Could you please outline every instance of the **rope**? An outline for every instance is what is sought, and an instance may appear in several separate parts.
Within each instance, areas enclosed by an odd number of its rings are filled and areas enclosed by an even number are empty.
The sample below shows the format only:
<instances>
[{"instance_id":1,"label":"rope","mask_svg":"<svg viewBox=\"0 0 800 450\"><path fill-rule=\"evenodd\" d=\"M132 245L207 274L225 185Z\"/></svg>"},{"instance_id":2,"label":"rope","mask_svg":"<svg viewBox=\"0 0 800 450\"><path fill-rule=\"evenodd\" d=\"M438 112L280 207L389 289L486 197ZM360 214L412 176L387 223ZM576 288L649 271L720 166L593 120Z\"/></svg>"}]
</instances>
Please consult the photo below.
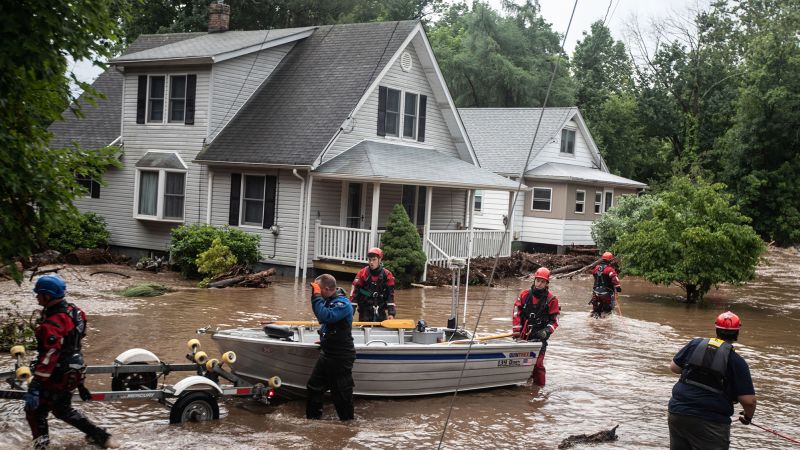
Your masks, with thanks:
<instances>
[{"instance_id":1,"label":"rope","mask_svg":"<svg viewBox=\"0 0 800 450\"><path fill-rule=\"evenodd\" d=\"M773 434L796 444L800 444L800 441L797 440L784 435L772 429L765 427L759 425L754 422L751 421L750 424L758 428Z\"/></svg>"},{"instance_id":2,"label":"rope","mask_svg":"<svg viewBox=\"0 0 800 450\"><path fill-rule=\"evenodd\" d=\"M506 224L504 234L494 258L494 261L488 282L488 286L491 286L494 278L499 261L500 254L503 248L508 231L518 194L521 190L523 176L526 170L531 157L548 99L561 58L561 54L557 56L549 82L540 115L534 134L525 164L520 173L518 185L511 208L509 219ZM460 371L457 385L450 402L448 411L437 448L441 450L443 442L452 413L455 400L461 385L466 365L469 359L470 352L475 341L475 335L483 313L488 296L489 291L488 288L484 294L478 314L477 319L468 343L469 345ZM573 19L577 6L578 0L574 0L572 11L566 30L562 39L561 48L562 53ZM469 278L468 272L466 277Z\"/></svg>"}]
</instances>

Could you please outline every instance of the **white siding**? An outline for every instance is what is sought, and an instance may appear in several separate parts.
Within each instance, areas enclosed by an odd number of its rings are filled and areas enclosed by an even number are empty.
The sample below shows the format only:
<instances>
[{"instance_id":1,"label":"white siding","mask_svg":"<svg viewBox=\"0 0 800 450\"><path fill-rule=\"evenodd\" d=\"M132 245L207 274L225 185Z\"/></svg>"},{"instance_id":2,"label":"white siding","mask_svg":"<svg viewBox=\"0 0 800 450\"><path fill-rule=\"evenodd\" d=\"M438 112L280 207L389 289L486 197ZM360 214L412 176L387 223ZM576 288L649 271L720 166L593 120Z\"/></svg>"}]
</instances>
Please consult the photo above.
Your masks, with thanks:
<instances>
[{"instance_id":1,"label":"white siding","mask_svg":"<svg viewBox=\"0 0 800 450\"><path fill-rule=\"evenodd\" d=\"M432 199L431 220L431 230L456 230L465 225L466 190L462 189L454 189L435 187L434 188L428 187L428 189L433 189Z\"/></svg>"},{"instance_id":2,"label":"white siding","mask_svg":"<svg viewBox=\"0 0 800 450\"><path fill-rule=\"evenodd\" d=\"M521 241L526 242L559 245L595 245L591 238L591 221L566 220L550 219L531 217L524 217L523 230L521 234Z\"/></svg>"},{"instance_id":3,"label":"white siding","mask_svg":"<svg viewBox=\"0 0 800 450\"><path fill-rule=\"evenodd\" d=\"M235 58L215 64L212 69L212 102L209 129L209 142L214 139L217 135L237 113L242 106L262 84L286 54L295 44L290 43L273 48Z\"/></svg>"},{"instance_id":4,"label":"white siding","mask_svg":"<svg viewBox=\"0 0 800 450\"><path fill-rule=\"evenodd\" d=\"M449 156L460 158L438 104L446 105L446 101L436 99L414 49L413 45L408 45L405 50L411 54L413 60L412 69L408 72L404 72L400 66L400 58L398 58L379 83L384 86L427 96L426 124L425 141L420 143L414 140L391 137L384 138L377 135L378 87L373 90L354 118L354 127L352 131L348 132L343 131L324 156L323 162L327 161L365 139L370 139L374 140L385 139L395 142L429 147Z\"/></svg>"},{"instance_id":5,"label":"white siding","mask_svg":"<svg viewBox=\"0 0 800 450\"><path fill-rule=\"evenodd\" d=\"M311 266L314 258L315 224L318 220L323 225L340 226L340 213L342 182L338 181L314 179L311 193L312 195L311 201L308 255L309 267Z\"/></svg>"},{"instance_id":6,"label":"white siding","mask_svg":"<svg viewBox=\"0 0 800 450\"><path fill-rule=\"evenodd\" d=\"M474 213L474 227L480 229L501 230L506 228L502 220L504 216L508 214L509 198L509 191L495 191L483 190L482 211Z\"/></svg>"},{"instance_id":7,"label":"white siding","mask_svg":"<svg viewBox=\"0 0 800 450\"><path fill-rule=\"evenodd\" d=\"M535 157L535 160L528 167L535 167L548 162L577 165L585 167L594 167L593 159L585 138L574 121L568 121L564 126L576 130L576 138L574 155L567 154L560 151L561 141L561 130L557 131L556 135L547 143Z\"/></svg>"}]
</instances>

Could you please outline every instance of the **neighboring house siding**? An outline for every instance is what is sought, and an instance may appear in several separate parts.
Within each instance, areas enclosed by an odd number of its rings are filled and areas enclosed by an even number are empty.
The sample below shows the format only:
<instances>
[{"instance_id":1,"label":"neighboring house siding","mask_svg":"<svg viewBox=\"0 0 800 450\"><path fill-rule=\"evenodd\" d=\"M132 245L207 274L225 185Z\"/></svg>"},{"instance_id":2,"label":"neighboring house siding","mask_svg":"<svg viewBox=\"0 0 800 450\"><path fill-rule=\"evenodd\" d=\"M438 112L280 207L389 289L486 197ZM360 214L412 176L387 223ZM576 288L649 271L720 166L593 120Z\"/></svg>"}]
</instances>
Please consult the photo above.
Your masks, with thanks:
<instances>
[{"instance_id":1,"label":"neighboring house siding","mask_svg":"<svg viewBox=\"0 0 800 450\"><path fill-rule=\"evenodd\" d=\"M561 130L558 130L551 140L536 154L534 162L527 167L533 168L545 163L549 162L565 164L572 164L587 167L597 167L593 159L586 140L574 121L570 121L566 123L565 128L574 129L576 133L575 151L574 154L561 153Z\"/></svg>"},{"instance_id":2,"label":"neighboring house siding","mask_svg":"<svg viewBox=\"0 0 800 450\"><path fill-rule=\"evenodd\" d=\"M400 57L396 60L379 84L391 88L415 93L427 96L426 129L424 142L418 142L414 140L391 137L385 138L377 135L378 87L373 90L355 116L353 130L348 132L344 131L340 134L330 149L324 156L323 162L327 161L365 139L379 140L384 139L395 142L430 147L446 155L459 158L458 152L453 141L438 104L447 104L444 100L439 101L435 99L427 77L421 66L413 45L409 45L406 49L412 56L412 69L408 72L404 72L400 65Z\"/></svg>"},{"instance_id":3,"label":"neighboring house siding","mask_svg":"<svg viewBox=\"0 0 800 450\"><path fill-rule=\"evenodd\" d=\"M466 198L466 190L435 187L429 189L433 189L432 197L431 220L431 230L456 230L464 226Z\"/></svg>"},{"instance_id":4,"label":"neighboring house siding","mask_svg":"<svg viewBox=\"0 0 800 450\"><path fill-rule=\"evenodd\" d=\"M183 223L188 224L205 220L205 173L198 165L190 163L201 149L206 132L210 70L194 68L190 70L154 71L143 72L131 71L125 73L122 108L123 144L122 169L111 169L105 175L106 186L102 187L100 199L81 199L75 202L78 208L85 211L93 211L104 217L111 235L110 244L120 246L167 251L170 239L170 230L182 223L170 222L159 222L134 219L134 208L136 163L149 151L164 151L178 153L188 169L185 180L184 217ZM148 74L159 75L182 75L187 74L197 74L194 125L179 123L156 124L152 123L136 124L138 75Z\"/></svg>"},{"instance_id":5,"label":"neighboring house siding","mask_svg":"<svg viewBox=\"0 0 800 450\"><path fill-rule=\"evenodd\" d=\"M564 220L563 245L593 245L595 244L591 237L591 228L592 222L585 220Z\"/></svg>"},{"instance_id":6,"label":"neighboring house siding","mask_svg":"<svg viewBox=\"0 0 800 450\"><path fill-rule=\"evenodd\" d=\"M212 89L211 93L212 103L208 130L210 142L237 113L242 106L269 76L277 65L294 45L294 42L273 48L253 53L221 62L213 66L212 73Z\"/></svg>"},{"instance_id":7,"label":"neighboring house siding","mask_svg":"<svg viewBox=\"0 0 800 450\"><path fill-rule=\"evenodd\" d=\"M539 181L530 179L526 179L525 184L532 189L532 190L525 193L524 216L529 217L536 217L550 219L565 219L565 206L567 199L567 184L547 181ZM532 208L533 188L551 188L551 200L550 211L533 211Z\"/></svg>"},{"instance_id":8,"label":"neighboring house siding","mask_svg":"<svg viewBox=\"0 0 800 450\"><path fill-rule=\"evenodd\" d=\"M483 206L481 212L475 212L474 217L474 228L479 229L500 230L506 228L502 221L504 215L508 215L509 197L508 191L495 191L483 190Z\"/></svg>"},{"instance_id":9,"label":"neighboring house siding","mask_svg":"<svg viewBox=\"0 0 800 450\"><path fill-rule=\"evenodd\" d=\"M549 219L534 217L525 217L522 232L519 240L526 242L556 245L595 245L591 238L591 221L577 221L571 220Z\"/></svg>"}]
</instances>

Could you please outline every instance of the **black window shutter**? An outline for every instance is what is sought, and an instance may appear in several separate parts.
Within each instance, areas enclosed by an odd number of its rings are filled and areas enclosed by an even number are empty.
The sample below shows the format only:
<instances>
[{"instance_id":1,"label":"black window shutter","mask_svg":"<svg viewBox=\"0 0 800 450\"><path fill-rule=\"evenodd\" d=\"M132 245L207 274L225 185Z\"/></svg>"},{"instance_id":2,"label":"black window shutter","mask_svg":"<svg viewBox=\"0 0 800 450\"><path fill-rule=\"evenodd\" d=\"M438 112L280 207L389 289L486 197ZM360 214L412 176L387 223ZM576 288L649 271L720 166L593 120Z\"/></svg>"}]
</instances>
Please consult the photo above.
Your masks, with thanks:
<instances>
[{"instance_id":1,"label":"black window shutter","mask_svg":"<svg viewBox=\"0 0 800 450\"><path fill-rule=\"evenodd\" d=\"M421 142L425 141L426 114L427 96L423 95L420 95L419 112L418 135L417 140Z\"/></svg>"},{"instance_id":2,"label":"black window shutter","mask_svg":"<svg viewBox=\"0 0 800 450\"><path fill-rule=\"evenodd\" d=\"M137 107L136 118L136 124L144 124L145 122L146 111L147 93L147 85L148 77L145 75L139 75L138 78Z\"/></svg>"},{"instance_id":3,"label":"black window shutter","mask_svg":"<svg viewBox=\"0 0 800 450\"><path fill-rule=\"evenodd\" d=\"M274 225L276 200L277 186L277 176L266 176L265 196L262 228L268 228Z\"/></svg>"},{"instance_id":4,"label":"black window shutter","mask_svg":"<svg viewBox=\"0 0 800 450\"><path fill-rule=\"evenodd\" d=\"M91 198L100 198L100 186L99 182L93 179L91 181L90 190L90 194Z\"/></svg>"},{"instance_id":5,"label":"black window shutter","mask_svg":"<svg viewBox=\"0 0 800 450\"><path fill-rule=\"evenodd\" d=\"M232 173L231 176L230 202L229 209L229 225L235 226L239 225L240 192L241 190L241 174L237 173Z\"/></svg>"},{"instance_id":6,"label":"black window shutter","mask_svg":"<svg viewBox=\"0 0 800 450\"><path fill-rule=\"evenodd\" d=\"M388 90L385 86L379 86L378 110L377 125L377 135L382 136L386 135L385 127L386 123L386 106L387 102Z\"/></svg>"},{"instance_id":7,"label":"black window shutter","mask_svg":"<svg viewBox=\"0 0 800 450\"><path fill-rule=\"evenodd\" d=\"M185 125L194 125L195 108L196 88L196 75L188 75L187 78L186 94L185 117Z\"/></svg>"}]
</instances>

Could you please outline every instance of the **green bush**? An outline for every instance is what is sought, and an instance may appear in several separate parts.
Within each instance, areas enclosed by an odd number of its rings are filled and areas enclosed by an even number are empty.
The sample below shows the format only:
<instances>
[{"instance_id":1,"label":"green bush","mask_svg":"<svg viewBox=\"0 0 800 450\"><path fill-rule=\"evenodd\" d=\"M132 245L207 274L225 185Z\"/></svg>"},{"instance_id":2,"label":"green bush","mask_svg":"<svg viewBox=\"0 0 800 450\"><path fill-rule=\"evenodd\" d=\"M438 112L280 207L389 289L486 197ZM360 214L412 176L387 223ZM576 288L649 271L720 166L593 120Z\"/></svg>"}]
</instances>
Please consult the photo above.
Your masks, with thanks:
<instances>
[{"instance_id":1,"label":"green bush","mask_svg":"<svg viewBox=\"0 0 800 450\"><path fill-rule=\"evenodd\" d=\"M219 275L227 271L238 263L236 257L229 248L221 243L221 239L218 237L213 240L212 245L208 250L200 254L196 260L197 267L199 272L208 275L200 282L200 287L206 287L209 281Z\"/></svg>"},{"instance_id":2,"label":"green bush","mask_svg":"<svg viewBox=\"0 0 800 450\"><path fill-rule=\"evenodd\" d=\"M38 313L36 312L26 315L22 314L19 310L16 301L10 300L10 306L0 306L0 352L7 352L12 347L16 345L22 345L27 349L32 349L36 348L36 339L34 333Z\"/></svg>"},{"instance_id":3,"label":"green bush","mask_svg":"<svg viewBox=\"0 0 800 450\"><path fill-rule=\"evenodd\" d=\"M423 272L427 259L423 251L421 240L416 228L411 222L403 206L397 203L389 217L386 230L381 241L381 246L384 253L384 266L392 272L399 286L407 286L412 282L416 280L417 276Z\"/></svg>"},{"instance_id":4,"label":"green bush","mask_svg":"<svg viewBox=\"0 0 800 450\"><path fill-rule=\"evenodd\" d=\"M197 265L197 258L211 247L215 238L219 238L221 243L229 248L231 252L236 258L238 263L249 266L258 262L262 258L259 249L260 236L246 233L240 230L231 228L227 226L220 228L210 225L197 224L178 227L172 230L170 250L173 264L179 267L182 275L188 278L199 278L200 276Z\"/></svg>"},{"instance_id":5,"label":"green bush","mask_svg":"<svg viewBox=\"0 0 800 450\"><path fill-rule=\"evenodd\" d=\"M57 222L55 227L48 232L44 248L49 249L56 250L63 254L69 253L79 248L99 248L107 246L110 235L106 228L105 220L100 216L94 213L89 212L75 215L70 219Z\"/></svg>"},{"instance_id":6,"label":"green bush","mask_svg":"<svg viewBox=\"0 0 800 450\"><path fill-rule=\"evenodd\" d=\"M115 291L115 293L124 297L153 297L162 295L169 292L173 292L174 289L155 283L146 283L148 282L134 285L120 291Z\"/></svg>"}]
</instances>

